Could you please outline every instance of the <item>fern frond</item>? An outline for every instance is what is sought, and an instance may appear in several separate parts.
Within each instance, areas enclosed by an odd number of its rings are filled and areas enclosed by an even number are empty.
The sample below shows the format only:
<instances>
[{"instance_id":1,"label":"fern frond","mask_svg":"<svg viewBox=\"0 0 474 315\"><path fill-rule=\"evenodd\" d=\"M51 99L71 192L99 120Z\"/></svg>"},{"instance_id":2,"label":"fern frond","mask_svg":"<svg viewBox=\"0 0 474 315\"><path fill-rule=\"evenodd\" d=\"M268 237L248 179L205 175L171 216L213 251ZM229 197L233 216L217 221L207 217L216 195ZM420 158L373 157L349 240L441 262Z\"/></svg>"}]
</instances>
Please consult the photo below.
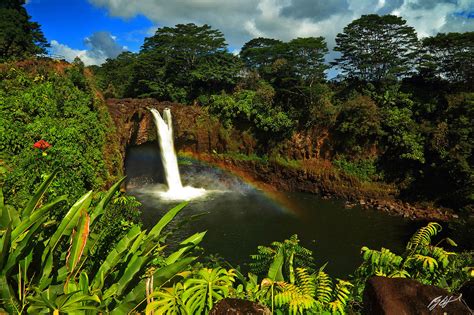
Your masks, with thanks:
<instances>
[{"instance_id":1,"label":"fern frond","mask_svg":"<svg viewBox=\"0 0 474 315\"><path fill-rule=\"evenodd\" d=\"M331 301L332 293L332 281L330 277L324 271L320 269L318 273L315 275L316 295L316 299L320 302L324 304L328 303Z\"/></svg>"},{"instance_id":2,"label":"fern frond","mask_svg":"<svg viewBox=\"0 0 474 315\"><path fill-rule=\"evenodd\" d=\"M328 307L332 315L333 314L345 314L344 307L345 309L345 305L342 305L339 301L335 300L337 301L333 301L328 304Z\"/></svg>"},{"instance_id":3,"label":"fern frond","mask_svg":"<svg viewBox=\"0 0 474 315\"><path fill-rule=\"evenodd\" d=\"M396 270L389 274L388 277L393 278L410 278L411 276L409 272L403 269L401 270Z\"/></svg>"},{"instance_id":4,"label":"fern frond","mask_svg":"<svg viewBox=\"0 0 474 315\"><path fill-rule=\"evenodd\" d=\"M390 273L394 269L398 269L401 265L403 261L402 257L395 254L388 249L383 248L379 251L370 249L364 246L361 250L364 261L369 264L377 275L384 275Z\"/></svg>"},{"instance_id":5,"label":"fern frond","mask_svg":"<svg viewBox=\"0 0 474 315\"><path fill-rule=\"evenodd\" d=\"M433 273L438 266L438 263L436 259L432 257L419 254L415 254L412 259L423 266L421 267L425 270L429 270L429 272Z\"/></svg>"},{"instance_id":6,"label":"fern frond","mask_svg":"<svg viewBox=\"0 0 474 315\"><path fill-rule=\"evenodd\" d=\"M338 282L336 283L334 295L335 295L335 300L336 300L343 305L347 305L347 303L351 294L350 290L349 288L353 286L353 284L349 282L344 280L338 279Z\"/></svg>"},{"instance_id":7,"label":"fern frond","mask_svg":"<svg viewBox=\"0 0 474 315\"><path fill-rule=\"evenodd\" d=\"M434 258L445 268L448 266L451 258L452 257L456 255L456 253L452 252L445 251L443 248L437 247L430 247L429 250L429 254Z\"/></svg>"},{"instance_id":8,"label":"fern frond","mask_svg":"<svg viewBox=\"0 0 474 315\"><path fill-rule=\"evenodd\" d=\"M427 246L431 244L431 238L436 235L442 230L442 226L435 222L429 222L426 226L419 229L411 238L406 247L407 250L412 252L412 253L417 251L417 249Z\"/></svg>"},{"instance_id":9,"label":"fern frond","mask_svg":"<svg viewBox=\"0 0 474 315\"><path fill-rule=\"evenodd\" d=\"M299 287L302 293L312 296L314 295L316 289L315 280L308 272L307 269L303 268L297 268L296 271Z\"/></svg>"},{"instance_id":10,"label":"fern frond","mask_svg":"<svg viewBox=\"0 0 474 315\"><path fill-rule=\"evenodd\" d=\"M278 307L287 306L290 314L302 314L306 310L313 308L316 302L313 297L309 294L305 293L302 289L295 285L290 283L283 282L278 284L281 290L282 291L275 295L275 303Z\"/></svg>"}]
</instances>

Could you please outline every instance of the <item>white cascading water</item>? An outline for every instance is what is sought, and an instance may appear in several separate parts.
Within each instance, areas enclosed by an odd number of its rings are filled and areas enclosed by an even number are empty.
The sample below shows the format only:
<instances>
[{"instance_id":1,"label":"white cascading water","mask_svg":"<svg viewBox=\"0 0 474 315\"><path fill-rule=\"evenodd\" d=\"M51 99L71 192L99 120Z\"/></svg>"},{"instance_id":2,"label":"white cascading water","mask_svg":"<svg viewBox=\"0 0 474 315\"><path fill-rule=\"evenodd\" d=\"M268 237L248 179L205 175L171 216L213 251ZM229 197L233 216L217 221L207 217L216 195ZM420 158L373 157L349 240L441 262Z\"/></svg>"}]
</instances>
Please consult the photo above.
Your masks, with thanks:
<instances>
[{"instance_id":1,"label":"white cascading water","mask_svg":"<svg viewBox=\"0 0 474 315\"><path fill-rule=\"evenodd\" d=\"M206 193L205 189L191 187L189 186L183 187L180 176L176 153L174 148L171 112L169 108L165 108L163 112L163 119L157 110L152 108L150 110L153 116L157 131L160 149L161 157L164 169L166 183L168 187L168 191L164 192L157 192L163 199L172 200L189 200L203 195Z\"/></svg>"}]
</instances>

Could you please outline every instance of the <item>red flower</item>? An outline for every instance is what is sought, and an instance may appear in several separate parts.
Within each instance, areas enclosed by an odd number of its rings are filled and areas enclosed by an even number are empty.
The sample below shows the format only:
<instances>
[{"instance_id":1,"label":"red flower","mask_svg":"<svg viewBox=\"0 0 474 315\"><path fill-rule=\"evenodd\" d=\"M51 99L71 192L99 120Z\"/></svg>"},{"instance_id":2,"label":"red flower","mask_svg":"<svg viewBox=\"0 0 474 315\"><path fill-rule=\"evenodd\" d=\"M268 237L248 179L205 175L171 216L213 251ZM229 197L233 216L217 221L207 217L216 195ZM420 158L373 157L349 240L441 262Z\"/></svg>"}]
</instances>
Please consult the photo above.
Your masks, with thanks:
<instances>
[{"instance_id":1,"label":"red flower","mask_svg":"<svg viewBox=\"0 0 474 315\"><path fill-rule=\"evenodd\" d=\"M44 150L52 146L46 141L42 139L38 141L34 144L34 148L41 149L39 150Z\"/></svg>"}]
</instances>

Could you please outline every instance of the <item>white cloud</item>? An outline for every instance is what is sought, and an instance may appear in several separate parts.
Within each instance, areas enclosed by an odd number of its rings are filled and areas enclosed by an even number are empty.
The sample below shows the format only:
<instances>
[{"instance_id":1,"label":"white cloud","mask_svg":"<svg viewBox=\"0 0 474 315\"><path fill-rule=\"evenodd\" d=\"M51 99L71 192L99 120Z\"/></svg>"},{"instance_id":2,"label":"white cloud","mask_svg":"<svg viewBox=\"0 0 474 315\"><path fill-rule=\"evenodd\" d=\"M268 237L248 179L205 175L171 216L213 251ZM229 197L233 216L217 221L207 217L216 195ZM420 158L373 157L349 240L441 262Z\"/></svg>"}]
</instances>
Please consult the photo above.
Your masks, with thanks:
<instances>
[{"instance_id":1,"label":"white cloud","mask_svg":"<svg viewBox=\"0 0 474 315\"><path fill-rule=\"evenodd\" d=\"M100 60L93 58L87 54L87 50L79 50L71 48L69 46L62 44L55 40L51 40L51 54L58 58L63 58L68 61L73 61L77 56L87 65L97 65L102 63L106 60Z\"/></svg>"},{"instance_id":2,"label":"white cloud","mask_svg":"<svg viewBox=\"0 0 474 315\"><path fill-rule=\"evenodd\" d=\"M457 8L457 5L450 3L438 3L432 7L418 7L414 6L419 2L415 0L405 0L402 6L392 12L392 14L403 17L407 22L407 24L415 28L419 37L426 37L437 33L446 23L448 16L455 12Z\"/></svg>"},{"instance_id":3,"label":"white cloud","mask_svg":"<svg viewBox=\"0 0 474 315\"><path fill-rule=\"evenodd\" d=\"M116 37L107 32L95 32L90 36L85 38L84 43L91 49L84 50L80 50L72 48L66 45L62 44L55 40L51 40L51 46L50 50L53 55L57 55L57 57L66 59L68 61L73 61L77 56L83 61L85 65L99 65L105 62L107 58L114 58L127 48L121 46L116 43Z\"/></svg>"},{"instance_id":4,"label":"white cloud","mask_svg":"<svg viewBox=\"0 0 474 315\"><path fill-rule=\"evenodd\" d=\"M401 16L423 36L432 35L446 28L449 23L451 29L473 31L472 20L467 23L465 18L452 19L453 13L463 10L473 11L474 2L470 0L335 0L328 1L306 0L242 0L238 1L224 0L142 0L138 1L122 0L88 0L94 5L106 8L112 16L128 18L141 14L145 16L158 26L173 26L179 23L209 24L223 32L232 49L240 48L244 43L254 37L264 36L284 40L289 40L296 37L315 36L325 36L330 48L334 46L334 38L348 23L364 14L376 13L381 14L395 13ZM152 35L157 28L152 28L148 34Z\"/></svg>"}]
</instances>

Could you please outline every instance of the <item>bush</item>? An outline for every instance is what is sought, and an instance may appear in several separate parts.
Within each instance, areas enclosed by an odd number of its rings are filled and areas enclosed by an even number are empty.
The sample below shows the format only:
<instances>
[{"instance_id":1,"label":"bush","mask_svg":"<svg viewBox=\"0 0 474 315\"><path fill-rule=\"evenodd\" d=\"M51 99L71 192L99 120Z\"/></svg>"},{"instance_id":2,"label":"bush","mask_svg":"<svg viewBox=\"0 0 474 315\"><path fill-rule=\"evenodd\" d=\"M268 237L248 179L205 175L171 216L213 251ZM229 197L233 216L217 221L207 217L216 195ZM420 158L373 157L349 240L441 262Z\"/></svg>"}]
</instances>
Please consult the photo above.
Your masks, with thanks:
<instances>
[{"instance_id":1,"label":"bush","mask_svg":"<svg viewBox=\"0 0 474 315\"><path fill-rule=\"evenodd\" d=\"M110 163L104 153L111 122L105 107L95 95L93 89L89 86L83 72L83 66L79 63L72 66L65 66L65 71L54 70L55 65L37 66L27 69L12 64L0 69L0 145L1 157L10 170L5 176L5 194L12 204L20 206L25 204L32 192L32 188L38 185L46 175L56 169L60 170L57 180L50 188L49 195L52 198L67 193L70 202L89 190L101 188L114 177L110 174L118 170L108 167L115 162ZM33 146L39 140L43 140L50 144L50 148L37 148Z\"/></svg>"},{"instance_id":2,"label":"bush","mask_svg":"<svg viewBox=\"0 0 474 315\"><path fill-rule=\"evenodd\" d=\"M150 231L143 231L135 224L113 245L100 237L102 226L99 222L106 212L107 206L123 180L119 181L92 206L92 190L79 198L60 221L48 222L46 213L65 201L64 195L44 205L44 196L52 183L56 173L52 173L39 187L23 209L5 205L0 188L0 243L2 248L0 270L0 313L36 314L41 313L65 314L74 313L85 314L84 310L91 310L95 313L114 313L123 314L145 306L141 303L148 298L150 288L159 287L187 268L197 258L188 256L201 241L205 233L196 233L182 242L179 249L167 256L163 252L166 247L164 243L166 236L161 233L166 226L183 208L185 204L179 205L167 212ZM98 263L97 270L92 272L87 268L98 246L104 248L102 260ZM115 198L115 203L120 204L122 199ZM44 226L48 226L52 233L48 233Z\"/></svg>"},{"instance_id":3,"label":"bush","mask_svg":"<svg viewBox=\"0 0 474 315\"><path fill-rule=\"evenodd\" d=\"M216 95L212 95L210 99L209 106L210 112L218 116L226 127L233 125L245 124L251 126L255 131L260 132L269 133L273 135L282 135L289 134L293 129L294 123L284 111L277 107L273 106L274 90L267 84L261 83L256 91L250 90L240 90L231 95L226 94Z\"/></svg>"},{"instance_id":4,"label":"bush","mask_svg":"<svg viewBox=\"0 0 474 315\"><path fill-rule=\"evenodd\" d=\"M380 179L381 175L377 173L376 167L374 159L370 159L354 161L349 161L344 157L340 157L337 159L333 160L333 164L339 169L346 173L346 174L354 176L363 181L369 181L377 179Z\"/></svg>"}]
</instances>

